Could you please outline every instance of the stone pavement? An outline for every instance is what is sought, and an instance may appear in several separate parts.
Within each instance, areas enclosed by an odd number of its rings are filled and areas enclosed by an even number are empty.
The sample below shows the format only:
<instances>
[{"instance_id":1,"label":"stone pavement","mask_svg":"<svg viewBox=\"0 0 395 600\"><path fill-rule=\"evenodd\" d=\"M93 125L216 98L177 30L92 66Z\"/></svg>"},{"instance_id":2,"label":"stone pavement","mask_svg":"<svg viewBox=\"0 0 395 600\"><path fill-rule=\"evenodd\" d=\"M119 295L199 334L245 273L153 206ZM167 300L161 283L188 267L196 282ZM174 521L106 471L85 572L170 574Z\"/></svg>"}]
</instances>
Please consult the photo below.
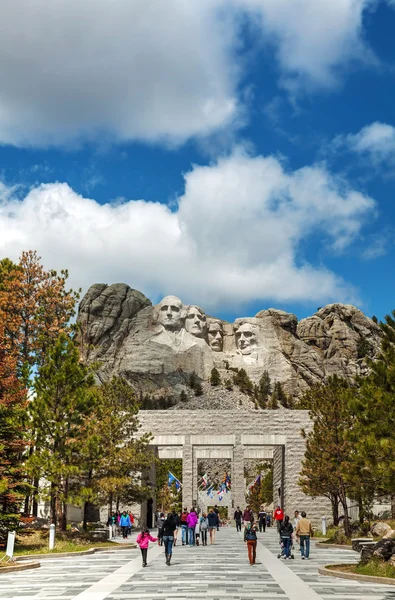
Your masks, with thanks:
<instances>
[{"instance_id":1,"label":"stone pavement","mask_svg":"<svg viewBox=\"0 0 395 600\"><path fill-rule=\"evenodd\" d=\"M264 534L259 534L258 564L253 567L249 565L245 546L240 535L232 528L223 528L218 532L215 546L184 547L180 546L175 547L171 568L165 565L163 549L152 543L150 548L147 568L142 570L139 550L130 548L80 557L42 559L42 568L17 574L0 575L0 600L213 600L395 600L395 586L381 586L331 578L317 575L317 566L336 562L351 563L356 561L357 556L354 552L331 549L316 549L313 541L311 560L302 562L295 549L295 560L277 560L279 546L276 532L272 527Z\"/></svg>"}]
</instances>

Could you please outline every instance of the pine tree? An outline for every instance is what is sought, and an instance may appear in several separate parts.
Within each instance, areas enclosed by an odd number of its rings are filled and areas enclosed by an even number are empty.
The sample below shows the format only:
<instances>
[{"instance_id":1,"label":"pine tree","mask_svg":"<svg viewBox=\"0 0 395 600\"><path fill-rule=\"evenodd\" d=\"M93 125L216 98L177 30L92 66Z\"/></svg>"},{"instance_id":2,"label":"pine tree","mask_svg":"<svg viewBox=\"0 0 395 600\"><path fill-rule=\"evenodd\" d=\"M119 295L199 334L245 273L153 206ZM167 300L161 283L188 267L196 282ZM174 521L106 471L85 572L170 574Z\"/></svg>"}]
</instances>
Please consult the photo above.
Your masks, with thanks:
<instances>
[{"instance_id":1,"label":"pine tree","mask_svg":"<svg viewBox=\"0 0 395 600\"><path fill-rule=\"evenodd\" d=\"M248 376L245 369L241 368L233 377L234 384L239 387L240 391L248 395L253 395L254 387L252 382Z\"/></svg>"},{"instance_id":2,"label":"pine tree","mask_svg":"<svg viewBox=\"0 0 395 600\"><path fill-rule=\"evenodd\" d=\"M87 420L94 415L95 396L92 392L94 380L87 367L80 362L78 350L71 338L62 332L53 345L48 347L46 359L39 369L34 385L35 397L29 407L36 436L36 449L28 462L32 473L44 477L49 484L50 512L51 521L56 524L61 514L61 527L65 530L67 515L67 504L70 500L70 481L80 475L81 469L80 459L81 449L85 442L85 428Z\"/></svg>"},{"instance_id":3,"label":"pine tree","mask_svg":"<svg viewBox=\"0 0 395 600\"><path fill-rule=\"evenodd\" d=\"M189 387L193 390L195 390L195 388L198 382L198 380L197 376L195 372L192 372L189 377Z\"/></svg>"},{"instance_id":4,"label":"pine tree","mask_svg":"<svg viewBox=\"0 0 395 600\"><path fill-rule=\"evenodd\" d=\"M180 401L184 403L185 402L187 402L188 398L186 393L185 390L182 390L180 394Z\"/></svg>"},{"instance_id":5,"label":"pine tree","mask_svg":"<svg viewBox=\"0 0 395 600\"><path fill-rule=\"evenodd\" d=\"M267 370L265 370L262 375L259 381L259 385L257 387L256 397L259 405L264 410L267 406L271 392L271 382L269 374Z\"/></svg>"},{"instance_id":6,"label":"pine tree","mask_svg":"<svg viewBox=\"0 0 395 600\"><path fill-rule=\"evenodd\" d=\"M194 390L196 396L198 397L203 395L203 390L202 386L200 382L196 383Z\"/></svg>"},{"instance_id":7,"label":"pine tree","mask_svg":"<svg viewBox=\"0 0 395 600\"><path fill-rule=\"evenodd\" d=\"M210 382L213 387L219 386L221 384L221 380L219 372L217 368L215 367L214 367L211 372L211 375Z\"/></svg>"}]
</instances>

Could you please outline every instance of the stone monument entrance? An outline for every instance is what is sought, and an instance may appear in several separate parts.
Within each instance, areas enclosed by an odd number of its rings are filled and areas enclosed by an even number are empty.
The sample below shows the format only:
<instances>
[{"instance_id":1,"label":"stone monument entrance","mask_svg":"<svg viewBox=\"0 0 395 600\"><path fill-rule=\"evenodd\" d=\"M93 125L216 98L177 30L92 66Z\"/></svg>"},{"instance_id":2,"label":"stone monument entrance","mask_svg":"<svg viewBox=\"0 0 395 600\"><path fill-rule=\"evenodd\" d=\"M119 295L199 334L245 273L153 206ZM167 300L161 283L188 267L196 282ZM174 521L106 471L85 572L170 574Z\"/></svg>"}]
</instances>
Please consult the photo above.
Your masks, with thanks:
<instances>
[{"instance_id":1,"label":"stone monument entrance","mask_svg":"<svg viewBox=\"0 0 395 600\"><path fill-rule=\"evenodd\" d=\"M233 516L233 509L239 506L243 509L247 502L245 494L244 461L248 459L272 459L274 464L273 491L274 504L280 504L287 514L293 514L293 510L305 510L313 521L317 522L329 509L329 502L324 498L310 498L303 493L298 484L301 465L305 451L305 443L301 433L302 428L308 431L312 425L307 411L249 411L239 410L222 412L205 410L187 411L156 411L140 411L139 416L141 427L139 431L141 435L151 433L153 437L151 445L155 450L159 459L173 458L182 458L182 505L190 508L199 504L201 509L205 509L198 491L198 460L202 458L226 458L231 460L232 501L228 509L229 516ZM156 512L155 501L151 501L147 512L147 501L142 504L141 517L144 524L150 525L152 521L151 511ZM155 480L154 465L148 474L153 484ZM219 503L208 499L207 504Z\"/></svg>"}]
</instances>

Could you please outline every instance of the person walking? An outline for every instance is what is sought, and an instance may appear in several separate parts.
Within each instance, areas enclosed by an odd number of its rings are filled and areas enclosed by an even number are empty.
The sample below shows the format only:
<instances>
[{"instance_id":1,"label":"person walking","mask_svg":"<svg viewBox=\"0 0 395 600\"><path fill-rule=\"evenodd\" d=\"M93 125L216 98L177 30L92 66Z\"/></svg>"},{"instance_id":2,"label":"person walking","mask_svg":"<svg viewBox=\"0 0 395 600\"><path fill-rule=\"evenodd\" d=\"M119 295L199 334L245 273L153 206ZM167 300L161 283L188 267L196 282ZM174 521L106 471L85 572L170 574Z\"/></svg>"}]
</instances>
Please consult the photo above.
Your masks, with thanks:
<instances>
[{"instance_id":1,"label":"person walking","mask_svg":"<svg viewBox=\"0 0 395 600\"><path fill-rule=\"evenodd\" d=\"M130 518L126 511L123 511L123 512L120 518L120 526L122 531L123 539L127 539L130 526Z\"/></svg>"},{"instance_id":2,"label":"person walking","mask_svg":"<svg viewBox=\"0 0 395 600\"><path fill-rule=\"evenodd\" d=\"M300 541L300 546L301 556L302 560L309 559L310 547L310 539L314 534L311 521L308 519L305 511L302 511L301 518L298 523L296 530L296 534Z\"/></svg>"},{"instance_id":3,"label":"person walking","mask_svg":"<svg viewBox=\"0 0 395 600\"><path fill-rule=\"evenodd\" d=\"M243 518L244 526L246 527L248 524L249 523L252 525L254 519L253 517L253 513L249 506L250 505L247 505L243 513Z\"/></svg>"},{"instance_id":4,"label":"person walking","mask_svg":"<svg viewBox=\"0 0 395 600\"><path fill-rule=\"evenodd\" d=\"M159 545L163 545L163 524L165 519L164 514L165 513L161 512L158 517L157 520L157 528L158 532L157 532L159 543Z\"/></svg>"},{"instance_id":5,"label":"person walking","mask_svg":"<svg viewBox=\"0 0 395 600\"><path fill-rule=\"evenodd\" d=\"M144 527L141 533L137 536L136 541L137 544L140 548L142 556L142 566L145 567L147 566L147 556L149 544L150 541L154 542L158 541L158 538L152 537L149 532L148 528Z\"/></svg>"},{"instance_id":6,"label":"person walking","mask_svg":"<svg viewBox=\"0 0 395 600\"><path fill-rule=\"evenodd\" d=\"M279 504L277 507L274 512L273 516L275 521L277 525L277 530L279 534L280 530L281 524L284 518L284 513Z\"/></svg>"},{"instance_id":7,"label":"person walking","mask_svg":"<svg viewBox=\"0 0 395 600\"><path fill-rule=\"evenodd\" d=\"M204 512L200 518L199 520L200 526L200 533L201 541L203 546L207 546L207 538L208 522L206 513Z\"/></svg>"},{"instance_id":8,"label":"person walking","mask_svg":"<svg viewBox=\"0 0 395 600\"><path fill-rule=\"evenodd\" d=\"M115 512L114 512L108 517L107 526L111 527L111 537L112 539L116 537L117 529L117 517Z\"/></svg>"},{"instance_id":9,"label":"person walking","mask_svg":"<svg viewBox=\"0 0 395 600\"><path fill-rule=\"evenodd\" d=\"M213 511L212 507L207 515L208 527L210 542L211 545L215 543L215 530L217 529L218 525L218 520L219 522L218 515Z\"/></svg>"},{"instance_id":10,"label":"person walking","mask_svg":"<svg viewBox=\"0 0 395 600\"><path fill-rule=\"evenodd\" d=\"M182 536L182 545L184 545L188 543L188 526L187 524L188 510L185 506L184 509L180 517L180 521Z\"/></svg>"},{"instance_id":11,"label":"person walking","mask_svg":"<svg viewBox=\"0 0 395 600\"><path fill-rule=\"evenodd\" d=\"M171 562L172 553L174 538L174 532L176 528L176 522L171 511L167 515L163 524L163 541L165 549L166 563L169 567Z\"/></svg>"},{"instance_id":12,"label":"person walking","mask_svg":"<svg viewBox=\"0 0 395 600\"><path fill-rule=\"evenodd\" d=\"M259 532L265 532L266 528L266 511L264 506L262 505L261 505L258 516L259 522Z\"/></svg>"},{"instance_id":13,"label":"person walking","mask_svg":"<svg viewBox=\"0 0 395 600\"><path fill-rule=\"evenodd\" d=\"M243 514L238 505L237 508L234 514L234 518L236 525L236 531L240 531L241 533L241 527Z\"/></svg>"},{"instance_id":14,"label":"person walking","mask_svg":"<svg viewBox=\"0 0 395 600\"><path fill-rule=\"evenodd\" d=\"M176 524L176 528L174 532L174 545L175 547L177 542L178 536L178 532L180 524L180 520L179 516L175 510L174 509L172 513Z\"/></svg>"},{"instance_id":15,"label":"person walking","mask_svg":"<svg viewBox=\"0 0 395 600\"><path fill-rule=\"evenodd\" d=\"M247 544L248 556L250 564L254 565L256 561L256 556L257 536L256 529L252 526L251 522L247 522L244 532L244 540Z\"/></svg>"},{"instance_id":16,"label":"person walking","mask_svg":"<svg viewBox=\"0 0 395 600\"><path fill-rule=\"evenodd\" d=\"M214 511L216 514L218 518L217 527L217 531L219 531L220 519L220 515L219 510L217 505L214 506Z\"/></svg>"},{"instance_id":17,"label":"person walking","mask_svg":"<svg viewBox=\"0 0 395 600\"><path fill-rule=\"evenodd\" d=\"M286 515L280 527L280 536L281 542L283 546L283 553L284 559L290 558L294 558L293 554L291 554L292 539L292 535L294 530L292 525L290 522L289 517L290 516Z\"/></svg>"},{"instance_id":18,"label":"person walking","mask_svg":"<svg viewBox=\"0 0 395 600\"><path fill-rule=\"evenodd\" d=\"M195 545L195 531L196 525L198 521L198 517L194 509L192 508L187 517L188 534L189 540L189 546L191 546Z\"/></svg>"}]
</instances>

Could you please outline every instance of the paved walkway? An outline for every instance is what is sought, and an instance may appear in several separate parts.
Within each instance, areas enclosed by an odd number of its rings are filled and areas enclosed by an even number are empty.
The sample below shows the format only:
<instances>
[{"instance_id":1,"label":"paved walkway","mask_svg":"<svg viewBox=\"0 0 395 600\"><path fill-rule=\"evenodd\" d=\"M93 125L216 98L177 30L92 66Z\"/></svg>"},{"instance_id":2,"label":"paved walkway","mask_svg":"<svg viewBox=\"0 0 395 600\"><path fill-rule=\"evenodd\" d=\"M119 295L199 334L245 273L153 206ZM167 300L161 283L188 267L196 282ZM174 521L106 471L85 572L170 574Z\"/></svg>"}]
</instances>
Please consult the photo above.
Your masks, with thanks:
<instances>
[{"instance_id":1,"label":"paved walkway","mask_svg":"<svg viewBox=\"0 0 395 600\"><path fill-rule=\"evenodd\" d=\"M330 549L315 549L312 543L312 558L308 561L302 561L295 550L295 560L277 560L278 544L276 532L271 528L259 537L257 566L251 567L248 562L246 549L241 537L233 528L224 528L218 532L215 546L184 547L180 546L175 547L171 568L165 565L163 549L154 544L150 548L147 569L142 569L139 549L124 549L76 558L54 558L42 560L42 568L17 574L0 575L0 600L9 600L203 600L395 600L395 587L367 584L319 576L317 572L318 565L340 562L355 562L357 557L355 552Z\"/></svg>"}]
</instances>

